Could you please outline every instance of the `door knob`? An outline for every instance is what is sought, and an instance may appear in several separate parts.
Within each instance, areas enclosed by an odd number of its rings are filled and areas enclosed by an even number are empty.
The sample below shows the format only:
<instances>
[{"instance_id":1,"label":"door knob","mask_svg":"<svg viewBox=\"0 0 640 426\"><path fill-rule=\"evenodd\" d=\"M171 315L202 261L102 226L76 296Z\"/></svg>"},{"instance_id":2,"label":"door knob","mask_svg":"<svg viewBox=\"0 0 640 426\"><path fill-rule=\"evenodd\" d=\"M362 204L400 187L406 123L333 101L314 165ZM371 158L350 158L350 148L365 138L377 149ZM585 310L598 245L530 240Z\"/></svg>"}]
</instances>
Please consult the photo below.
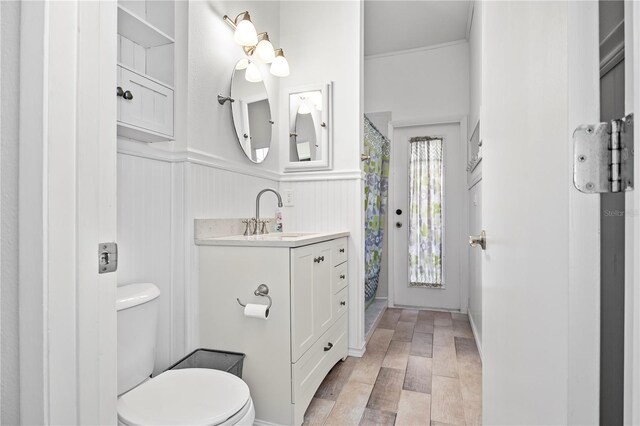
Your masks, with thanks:
<instances>
[{"instance_id":1,"label":"door knob","mask_svg":"<svg viewBox=\"0 0 640 426\"><path fill-rule=\"evenodd\" d=\"M486 234L484 230L482 230L480 234L481 235L475 236L473 235L469 236L469 244L471 247L475 247L479 245L482 249L482 250L486 250Z\"/></svg>"},{"instance_id":2,"label":"door knob","mask_svg":"<svg viewBox=\"0 0 640 426\"><path fill-rule=\"evenodd\" d=\"M396 222L396 228L400 228L402 227L402 223L400 222Z\"/></svg>"}]
</instances>

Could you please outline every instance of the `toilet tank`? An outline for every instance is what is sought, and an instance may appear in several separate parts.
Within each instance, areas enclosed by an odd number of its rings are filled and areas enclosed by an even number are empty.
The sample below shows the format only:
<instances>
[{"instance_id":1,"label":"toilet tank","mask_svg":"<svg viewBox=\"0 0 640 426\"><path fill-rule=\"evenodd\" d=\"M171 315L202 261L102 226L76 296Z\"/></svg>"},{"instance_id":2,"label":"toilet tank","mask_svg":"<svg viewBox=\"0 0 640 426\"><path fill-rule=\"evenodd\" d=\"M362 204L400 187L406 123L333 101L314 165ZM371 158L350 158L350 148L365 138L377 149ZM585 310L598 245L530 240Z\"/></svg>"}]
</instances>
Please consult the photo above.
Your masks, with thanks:
<instances>
[{"instance_id":1,"label":"toilet tank","mask_svg":"<svg viewBox=\"0 0 640 426\"><path fill-rule=\"evenodd\" d=\"M136 283L118 287L116 300L117 318L117 331L118 395L125 393L144 381L152 374L154 366L157 328L158 306L158 297L160 293L158 287L150 283Z\"/></svg>"}]
</instances>

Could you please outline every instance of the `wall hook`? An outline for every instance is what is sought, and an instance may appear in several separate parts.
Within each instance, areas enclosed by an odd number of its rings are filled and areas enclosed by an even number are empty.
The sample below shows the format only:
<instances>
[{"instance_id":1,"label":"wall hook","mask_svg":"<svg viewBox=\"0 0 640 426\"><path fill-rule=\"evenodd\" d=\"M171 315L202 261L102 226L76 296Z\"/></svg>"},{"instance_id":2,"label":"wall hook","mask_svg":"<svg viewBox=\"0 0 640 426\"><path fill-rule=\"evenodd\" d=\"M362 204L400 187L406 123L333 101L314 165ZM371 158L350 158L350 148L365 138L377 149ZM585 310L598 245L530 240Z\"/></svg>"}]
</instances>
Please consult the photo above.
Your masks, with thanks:
<instances>
[{"instance_id":1,"label":"wall hook","mask_svg":"<svg viewBox=\"0 0 640 426\"><path fill-rule=\"evenodd\" d=\"M227 101L233 102L232 103L236 101L229 96L225 97L219 94L218 97L218 101L220 105L224 105Z\"/></svg>"}]
</instances>

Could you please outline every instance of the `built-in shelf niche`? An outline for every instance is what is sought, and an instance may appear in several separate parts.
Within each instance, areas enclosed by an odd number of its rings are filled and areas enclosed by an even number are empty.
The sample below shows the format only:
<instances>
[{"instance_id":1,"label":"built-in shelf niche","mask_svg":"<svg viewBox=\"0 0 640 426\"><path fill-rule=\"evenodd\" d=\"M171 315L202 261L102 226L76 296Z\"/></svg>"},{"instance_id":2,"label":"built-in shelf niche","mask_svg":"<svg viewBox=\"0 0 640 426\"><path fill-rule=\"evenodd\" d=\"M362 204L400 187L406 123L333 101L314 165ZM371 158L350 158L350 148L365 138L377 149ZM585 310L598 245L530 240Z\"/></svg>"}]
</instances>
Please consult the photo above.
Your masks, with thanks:
<instances>
[{"instance_id":1,"label":"built-in shelf niche","mask_svg":"<svg viewBox=\"0 0 640 426\"><path fill-rule=\"evenodd\" d=\"M118 26L117 57L118 73L122 69L135 72L137 83L133 85L138 91L137 95L130 87L123 87L123 90L131 90L134 97L133 101L119 97L118 136L148 142L173 140L173 122L174 50L175 4L173 0L118 0ZM162 86L161 91L171 99L171 114L167 117L167 110L163 107L159 109L157 105L140 105L139 102L152 102L151 97L155 90L150 90L156 83ZM159 125L140 126L140 114L155 114L154 119L149 121ZM138 114L130 117L127 111ZM162 113L158 119L158 110ZM167 94L165 88L172 92ZM119 83L125 84L119 78ZM139 91L144 90L144 94Z\"/></svg>"}]
</instances>

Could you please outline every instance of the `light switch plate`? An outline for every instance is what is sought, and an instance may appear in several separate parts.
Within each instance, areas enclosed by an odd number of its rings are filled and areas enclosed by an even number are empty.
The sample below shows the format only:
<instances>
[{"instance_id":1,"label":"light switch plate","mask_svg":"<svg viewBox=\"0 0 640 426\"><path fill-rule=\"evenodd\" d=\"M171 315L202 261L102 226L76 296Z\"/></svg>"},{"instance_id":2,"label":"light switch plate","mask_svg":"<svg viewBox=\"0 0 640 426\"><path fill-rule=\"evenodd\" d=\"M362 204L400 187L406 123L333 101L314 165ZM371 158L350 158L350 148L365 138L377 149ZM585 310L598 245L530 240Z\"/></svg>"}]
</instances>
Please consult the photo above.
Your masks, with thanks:
<instances>
[{"instance_id":1,"label":"light switch plate","mask_svg":"<svg viewBox=\"0 0 640 426\"><path fill-rule=\"evenodd\" d=\"M285 207L293 207L294 205L294 191L290 189L283 191L283 198L284 198L283 202Z\"/></svg>"}]
</instances>

